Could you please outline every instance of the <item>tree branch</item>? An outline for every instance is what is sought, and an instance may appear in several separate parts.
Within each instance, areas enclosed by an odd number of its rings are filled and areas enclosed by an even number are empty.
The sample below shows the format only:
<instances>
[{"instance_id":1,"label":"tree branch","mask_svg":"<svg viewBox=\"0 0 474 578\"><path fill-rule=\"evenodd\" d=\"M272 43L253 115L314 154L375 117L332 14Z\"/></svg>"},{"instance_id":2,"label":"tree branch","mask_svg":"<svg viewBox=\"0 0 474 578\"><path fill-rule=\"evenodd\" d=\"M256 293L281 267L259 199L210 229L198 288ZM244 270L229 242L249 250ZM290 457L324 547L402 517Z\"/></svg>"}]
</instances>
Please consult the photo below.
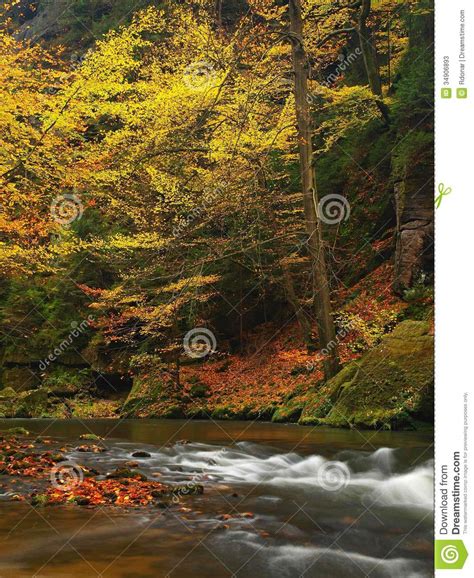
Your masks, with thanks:
<instances>
[{"instance_id":1,"label":"tree branch","mask_svg":"<svg viewBox=\"0 0 474 578\"><path fill-rule=\"evenodd\" d=\"M317 49L324 45L327 41L331 39L331 38L340 34L349 33L355 31L355 27L346 27L348 28L343 28L335 30L329 33L319 41L316 45Z\"/></svg>"}]
</instances>

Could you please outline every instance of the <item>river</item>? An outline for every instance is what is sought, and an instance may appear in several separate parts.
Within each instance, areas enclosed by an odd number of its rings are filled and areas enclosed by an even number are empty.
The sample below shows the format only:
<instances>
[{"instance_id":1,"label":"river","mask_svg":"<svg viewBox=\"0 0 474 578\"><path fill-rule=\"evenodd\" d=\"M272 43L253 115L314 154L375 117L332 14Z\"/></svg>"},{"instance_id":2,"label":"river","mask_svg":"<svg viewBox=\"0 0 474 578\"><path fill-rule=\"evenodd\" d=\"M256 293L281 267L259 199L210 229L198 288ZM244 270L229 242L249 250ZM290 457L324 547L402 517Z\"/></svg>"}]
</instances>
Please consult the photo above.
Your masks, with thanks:
<instances>
[{"instance_id":1,"label":"river","mask_svg":"<svg viewBox=\"0 0 474 578\"><path fill-rule=\"evenodd\" d=\"M114 508L89 508L76 505L34 508L25 503L9 501L9 491L0 487L0 577L164 577L308 577L334 578L363 577L428 577L433 575L433 497L432 432L382 432L303 427L289 424L169 420L0 420L0 431L19 425L35 433L79 444L79 434L92 432L104 437L108 451L102 454L87 454L71 451L66 457L106 472L131 459L138 461L142 473L167 483L203 484L205 494L186 496L169 509L150 508L124 511ZM152 457L130 458L137 449L150 453Z\"/></svg>"}]
</instances>

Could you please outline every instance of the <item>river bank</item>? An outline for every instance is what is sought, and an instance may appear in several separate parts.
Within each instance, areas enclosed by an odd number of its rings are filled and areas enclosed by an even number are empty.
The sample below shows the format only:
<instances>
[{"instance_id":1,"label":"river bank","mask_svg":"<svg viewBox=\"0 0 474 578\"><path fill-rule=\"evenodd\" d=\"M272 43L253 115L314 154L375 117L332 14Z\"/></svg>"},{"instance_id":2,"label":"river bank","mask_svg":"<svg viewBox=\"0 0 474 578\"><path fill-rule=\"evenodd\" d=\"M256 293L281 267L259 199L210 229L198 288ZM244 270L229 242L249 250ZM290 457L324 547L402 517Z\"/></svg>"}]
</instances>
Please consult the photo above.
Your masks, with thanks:
<instances>
[{"instance_id":1,"label":"river bank","mask_svg":"<svg viewBox=\"0 0 474 578\"><path fill-rule=\"evenodd\" d=\"M333 379L324 382L319 362L306 351L291 346L292 335L287 335L266 347L265 351L246 356L236 355L181 367L179 385L175 380L175 373L161 363L149 365L134 376L130 391L115 392L108 398L102 398L100 392L76 384L81 376L72 372L64 374L62 383L48 382L32 390L17 392L10 386L0 391L0 414L4 417L77 417L82 419L103 417L197 419L293 422L303 425L322 425L379 429L416 429L433 422L433 356L434 342L430 322L405 320L379 339L376 345L363 354L348 354L346 365ZM353 342L348 338L345 344L348 353Z\"/></svg>"}]
</instances>

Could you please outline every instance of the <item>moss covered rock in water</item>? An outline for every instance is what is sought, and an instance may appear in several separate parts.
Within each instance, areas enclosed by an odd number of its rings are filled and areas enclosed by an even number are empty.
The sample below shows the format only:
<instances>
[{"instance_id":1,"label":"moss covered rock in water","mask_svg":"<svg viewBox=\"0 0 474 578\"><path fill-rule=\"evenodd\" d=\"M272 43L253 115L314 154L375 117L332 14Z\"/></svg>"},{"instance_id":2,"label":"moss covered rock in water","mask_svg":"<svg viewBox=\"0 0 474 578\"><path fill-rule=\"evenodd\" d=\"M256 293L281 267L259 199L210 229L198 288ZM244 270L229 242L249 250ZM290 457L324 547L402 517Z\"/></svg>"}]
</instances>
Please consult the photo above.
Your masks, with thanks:
<instances>
[{"instance_id":1,"label":"moss covered rock in water","mask_svg":"<svg viewBox=\"0 0 474 578\"><path fill-rule=\"evenodd\" d=\"M384 337L379 346L368 352L360 359L351 363L325 384L321 391L315 392L314 399L306 404L300 420L301 425L315 423L343 427L356 426L374 428L401 428L414 427L414 420L433 421L434 347L434 339L429 333L429 324L422 321L404 321L390 334Z\"/></svg>"},{"instance_id":2,"label":"moss covered rock in water","mask_svg":"<svg viewBox=\"0 0 474 578\"><path fill-rule=\"evenodd\" d=\"M30 434L30 432L26 429L22 427L13 427L8 430L8 434L13 435L29 436Z\"/></svg>"}]
</instances>

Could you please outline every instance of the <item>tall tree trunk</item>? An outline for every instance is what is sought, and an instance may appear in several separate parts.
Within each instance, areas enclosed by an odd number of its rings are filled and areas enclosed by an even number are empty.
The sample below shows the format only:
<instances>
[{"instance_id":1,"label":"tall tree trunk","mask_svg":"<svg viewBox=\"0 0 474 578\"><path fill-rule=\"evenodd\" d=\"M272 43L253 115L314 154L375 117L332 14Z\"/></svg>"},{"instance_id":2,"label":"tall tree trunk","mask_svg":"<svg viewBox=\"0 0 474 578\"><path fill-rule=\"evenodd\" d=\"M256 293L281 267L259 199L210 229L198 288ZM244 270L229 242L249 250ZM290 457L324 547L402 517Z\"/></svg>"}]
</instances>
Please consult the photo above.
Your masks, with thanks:
<instances>
[{"instance_id":1,"label":"tall tree trunk","mask_svg":"<svg viewBox=\"0 0 474 578\"><path fill-rule=\"evenodd\" d=\"M303 42L303 24L301 12L301 0L289 0L290 31L294 72L294 87L297 121L301 179L303 191L303 199L306 227L308 235L308 249L312 259L315 312L319 332L320 348L330 351L324 362L325 377L330 378L340 369L339 363L334 322L331 313L330 295L324 251L317 214L317 206L318 200L313 162L313 156L311 122L308 100L308 79L307 60Z\"/></svg>"},{"instance_id":2,"label":"tall tree trunk","mask_svg":"<svg viewBox=\"0 0 474 578\"><path fill-rule=\"evenodd\" d=\"M377 52L373 40L371 31L367 24L367 20L370 14L371 8L371 0L362 0L358 17L358 22L356 28L363 57L364 64L366 71L369 86L373 94L378 97L377 106L387 123L389 119L388 108L383 100L382 85L378 63Z\"/></svg>"}]
</instances>

